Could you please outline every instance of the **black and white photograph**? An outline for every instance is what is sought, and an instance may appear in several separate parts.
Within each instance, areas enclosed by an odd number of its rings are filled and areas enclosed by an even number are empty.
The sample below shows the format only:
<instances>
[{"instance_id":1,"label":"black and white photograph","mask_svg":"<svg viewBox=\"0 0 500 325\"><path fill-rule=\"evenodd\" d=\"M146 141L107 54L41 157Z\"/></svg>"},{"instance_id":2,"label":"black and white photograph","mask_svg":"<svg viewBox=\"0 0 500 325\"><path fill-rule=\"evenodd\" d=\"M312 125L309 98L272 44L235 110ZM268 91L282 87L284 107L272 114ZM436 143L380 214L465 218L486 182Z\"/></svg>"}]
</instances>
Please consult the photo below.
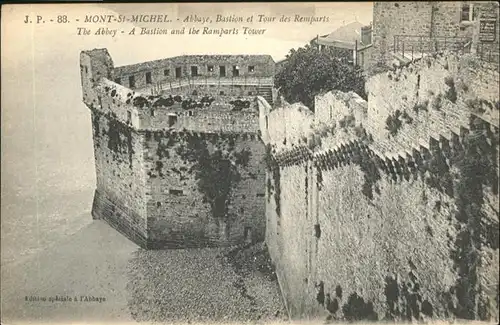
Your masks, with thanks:
<instances>
[{"instance_id":1,"label":"black and white photograph","mask_svg":"<svg viewBox=\"0 0 500 325\"><path fill-rule=\"evenodd\" d=\"M499 324L499 119L500 112L499 57L499 3L495 1L383 1L377 2L223 2L3 4L1 14L1 324L296 324L397 323Z\"/></svg>"}]
</instances>

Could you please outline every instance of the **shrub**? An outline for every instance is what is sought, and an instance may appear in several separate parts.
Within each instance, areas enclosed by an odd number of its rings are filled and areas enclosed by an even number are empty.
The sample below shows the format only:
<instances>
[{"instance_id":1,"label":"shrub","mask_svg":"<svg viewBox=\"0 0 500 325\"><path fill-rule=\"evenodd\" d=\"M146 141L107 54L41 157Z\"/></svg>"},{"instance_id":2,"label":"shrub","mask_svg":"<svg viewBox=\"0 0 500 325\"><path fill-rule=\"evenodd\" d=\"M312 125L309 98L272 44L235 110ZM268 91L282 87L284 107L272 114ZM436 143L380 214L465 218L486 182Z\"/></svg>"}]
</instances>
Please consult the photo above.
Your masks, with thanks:
<instances>
[{"instance_id":1,"label":"shrub","mask_svg":"<svg viewBox=\"0 0 500 325\"><path fill-rule=\"evenodd\" d=\"M418 114L421 111L428 111L428 107L429 101L427 100L423 101L425 102L415 104L414 108L413 106L413 111Z\"/></svg>"},{"instance_id":2,"label":"shrub","mask_svg":"<svg viewBox=\"0 0 500 325\"><path fill-rule=\"evenodd\" d=\"M389 115L386 120L386 129L389 131L390 135L395 136L398 132L399 130L402 126L402 121L400 120L401 114L400 110L396 110L393 114Z\"/></svg>"},{"instance_id":3,"label":"shrub","mask_svg":"<svg viewBox=\"0 0 500 325\"><path fill-rule=\"evenodd\" d=\"M442 94L439 94L433 99L432 104L432 108L435 110L440 110L442 106Z\"/></svg>"},{"instance_id":4,"label":"shrub","mask_svg":"<svg viewBox=\"0 0 500 325\"><path fill-rule=\"evenodd\" d=\"M452 103L456 103L457 98L457 94L454 81L452 77L446 77L444 81L447 86L449 87L445 95Z\"/></svg>"}]
</instances>

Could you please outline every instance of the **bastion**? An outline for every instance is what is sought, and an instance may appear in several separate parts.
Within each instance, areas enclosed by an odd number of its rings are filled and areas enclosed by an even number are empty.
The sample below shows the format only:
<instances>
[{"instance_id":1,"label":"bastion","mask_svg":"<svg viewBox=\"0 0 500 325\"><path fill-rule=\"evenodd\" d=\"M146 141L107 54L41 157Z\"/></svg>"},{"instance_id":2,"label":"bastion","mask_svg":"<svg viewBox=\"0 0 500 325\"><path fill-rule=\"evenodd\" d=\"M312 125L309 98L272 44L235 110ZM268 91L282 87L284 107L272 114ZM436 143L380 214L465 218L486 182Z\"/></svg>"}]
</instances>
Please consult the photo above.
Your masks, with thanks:
<instances>
[{"instance_id":1,"label":"bastion","mask_svg":"<svg viewBox=\"0 0 500 325\"><path fill-rule=\"evenodd\" d=\"M265 148L259 134L259 114L256 101L257 94L272 100L274 61L268 55L183 56L120 67L116 67L106 48L80 52L80 63L83 101L91 111L96 175L97 182L92 210L92 218L104 220L143 248L175 248L221 246L263 240L265 235Z\"/></svg>"}]
</instances>

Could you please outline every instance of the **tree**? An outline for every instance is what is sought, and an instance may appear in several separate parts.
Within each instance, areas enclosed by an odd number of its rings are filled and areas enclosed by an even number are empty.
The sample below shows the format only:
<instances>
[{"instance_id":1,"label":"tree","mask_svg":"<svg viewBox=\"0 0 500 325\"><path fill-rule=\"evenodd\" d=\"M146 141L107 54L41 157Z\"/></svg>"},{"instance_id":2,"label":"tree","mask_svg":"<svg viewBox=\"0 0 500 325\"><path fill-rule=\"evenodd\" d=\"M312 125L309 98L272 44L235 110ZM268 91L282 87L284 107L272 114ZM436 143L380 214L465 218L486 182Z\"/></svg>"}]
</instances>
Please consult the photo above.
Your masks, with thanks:
<instances>
[{"instance_id":1,"label":"tree","mask_svg":"<svg viewBox=\"0 0 500 325\"><path fill-rule=\"evenodd\" d=\"M364 88L365 83L364 79L357 69L342 60L335 56L335 50L330 48L320 51L315 47L308 44L306 46L296 49L291 49L282 68L277 73L275 77L275 87L280 88L280 92L286 100L293 103L300 101L314 112L314 97L321 92L335 89L343 91L354 91L362 97L366 99Z\"/></svg>"}]
</instances>

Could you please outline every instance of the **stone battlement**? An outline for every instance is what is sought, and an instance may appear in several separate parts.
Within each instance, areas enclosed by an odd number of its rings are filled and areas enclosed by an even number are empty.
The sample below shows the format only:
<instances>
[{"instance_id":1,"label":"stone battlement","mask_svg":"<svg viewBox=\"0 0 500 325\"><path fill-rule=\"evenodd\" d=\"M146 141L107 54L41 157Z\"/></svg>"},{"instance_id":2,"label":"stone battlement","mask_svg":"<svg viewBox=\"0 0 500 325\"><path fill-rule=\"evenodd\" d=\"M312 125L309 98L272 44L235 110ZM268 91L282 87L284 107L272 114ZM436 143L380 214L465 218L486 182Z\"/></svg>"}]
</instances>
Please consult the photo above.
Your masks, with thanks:
<instances>
[{"instance_id":1,"label":"stone battlement","mask_svg":"<svg viewBox=\"0 0 500 325\"><path fill-rule=\"evenodd\" d=\"M199 132L258 132L258 112L253 98L242 98L226 96L208 97L191 96L187 98L179 96L177 98L164 96L146 96L130 90L103 77L95 88L98 95L100 106L93 108L105 113L111 113L123 123L130 125L137 130L153 130L172 129Z\"/></svg>"},{"instance_id":2,"label":"stone battlement","mask_svg":"<svg viewBox=\"0 0 500 325\"><path fill-rule=\"evenodd\" d=\"M203 60L218 59L217 64L239 64L250 59L248 70L258 76L263 63L273 64L269 57L219 56L180 57L163 61L161 65L148 64L115 69L109 53L104 48L82 52L80 56L83 101L91 111L97 183L92 212L94 218L104 220L143 248L167 248L225 246L264 240L265 228L264 202L265 172L263 166L264 146L259 137L259 114L255 95L233 91L233 84L226 89L217 88L217 93L189 85L149 95L140 90L139 72L145 68L145 84L151 84L155 78L146 70L152 67L166 69L164 63L181 64L202 64ZM117 80L124 76L130 77L134 87L124 87Z\"/></svg>"},{"instance_id":3,"label":"stone battlement","mask_svg":"<svg viewBox=\"0 0 500 325\"><path fill-rule=\"evenodd\" d=\"M100 111L105 114L110 114L121 122L132 127L137 130L154 130L169 129L184 130L196 132L230 132L234 133L243 132L258 132L258 113L253 96L240 96L221 94L213 96L199 96L190 90L191 95L146 95L140 92L123 86L111 80L116 76L116 70L109 55L105 49L82 52L81 61L82 84L84 101L91 109ZM234 60L238 61L249 58L237 56ZM257 57L257 62L261 62L265 57ZM200 59L201 57L196 56L190 59ZM226 58L224 55L216 58Z\"/></svg>"}]
</instances>

